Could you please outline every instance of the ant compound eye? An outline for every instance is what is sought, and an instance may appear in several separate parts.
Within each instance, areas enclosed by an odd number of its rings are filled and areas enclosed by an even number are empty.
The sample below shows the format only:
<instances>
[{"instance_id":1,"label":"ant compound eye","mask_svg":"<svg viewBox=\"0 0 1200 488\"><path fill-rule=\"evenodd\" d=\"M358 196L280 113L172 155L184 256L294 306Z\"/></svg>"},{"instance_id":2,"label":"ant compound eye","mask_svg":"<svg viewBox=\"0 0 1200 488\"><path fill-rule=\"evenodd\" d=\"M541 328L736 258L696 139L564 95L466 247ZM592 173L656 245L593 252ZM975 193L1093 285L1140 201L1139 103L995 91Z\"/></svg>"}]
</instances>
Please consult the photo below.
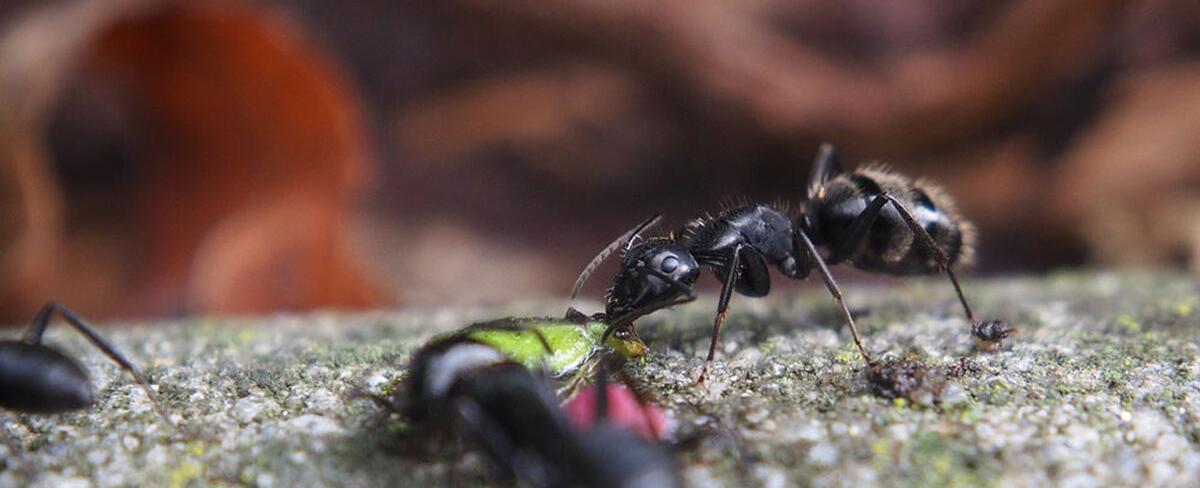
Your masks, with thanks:
<instances>
[{"instance_id":1,"label":"ant compound eye","mask_svg":"<svg viewBox=\"0 0 1200 488\"><path fill-rule=\"evenodd\" d=\"M673 256L669 256L664 258L660 266L662 271L666 273L671 273L675 271L679 264L679 260Z\"/></svg>"}]
</instances>

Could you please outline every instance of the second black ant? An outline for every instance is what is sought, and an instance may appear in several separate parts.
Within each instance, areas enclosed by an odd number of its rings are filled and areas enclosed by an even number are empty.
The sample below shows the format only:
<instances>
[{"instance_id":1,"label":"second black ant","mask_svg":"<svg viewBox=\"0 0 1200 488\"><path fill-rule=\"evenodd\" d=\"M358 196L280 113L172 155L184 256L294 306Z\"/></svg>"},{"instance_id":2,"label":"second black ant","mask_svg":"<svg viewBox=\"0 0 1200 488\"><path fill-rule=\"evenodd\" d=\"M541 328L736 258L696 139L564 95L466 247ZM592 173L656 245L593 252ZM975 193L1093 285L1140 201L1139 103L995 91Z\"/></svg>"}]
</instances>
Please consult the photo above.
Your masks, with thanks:
<instances>
[{"instance_id":1,"label":"second black ant","mask_svg":"<svg viewBox=\"0 0 1200 488\"><path fill-rule=\"evenodd\" d=\"M37 313L23 339L0 341L0 407L13 411L40 414L54 414L91 407L95 401L88 375L76 360L44 344L42 340L52 316L56 312L108 357L133 376L161 417L169 424L173 424L150 388L143 373L127 358L74 312L65 306L52 302L47 304Z\"/></svg>"},{"instance_id":2,"label":"second black ant","mask_svg":"<svg viewBox=\"0 0 1200 488\"><path fill-rule=\"evenodd\" d=\"M572 427L548 382L521 364L507 359L502 350L457 334L421 347L412 358L405 388L390 397L364 395L388 410L399 413L428 435L461 434L478 444L498 468L525 485L553 487L562 486L628 487L679 486L670 454L637 435L605 422L607 395L601 392L596 409L601 421L585 432Z\"/></svg>"},{"instance_id":3,"label":"second black ant","mask_svg":"<svg viewBox=\"0 0 1200 488\"><path fill-rule=\"evenodd\" d=\"M952 268L970 261L973 251L975 228L959 214L952 198L937 185L924 179L912 180L878 165L869 165L848 173L842 171L836 149L830 143L821 145L808 186L807 196L796 216L777 206L750 204L726 209L716 215L694 219L672 236L640 239L640 233L658 221L657 217L645 221L602 250L582 272L572 292L573 299L600 262L620 248L622 265L607 292L605 314L616 317L651 304L686 301L695 296L692 289L702 266L710 268L722 284L708 354L698 381L703 382L714 355L733 291L752 297L763 297L770 292L769 264L788 278L805 279L815 267L840 308L858 349L870 369L878 366L861 342L857 326L827 265L847 262L862 270L899 275L916 275L944 272L953 285L973 334L985 347L1007 337L1011 328L1001 321L977 322ZM827 256L821 255L820 248L828 250Z\"/></svg>"}]
</instances>

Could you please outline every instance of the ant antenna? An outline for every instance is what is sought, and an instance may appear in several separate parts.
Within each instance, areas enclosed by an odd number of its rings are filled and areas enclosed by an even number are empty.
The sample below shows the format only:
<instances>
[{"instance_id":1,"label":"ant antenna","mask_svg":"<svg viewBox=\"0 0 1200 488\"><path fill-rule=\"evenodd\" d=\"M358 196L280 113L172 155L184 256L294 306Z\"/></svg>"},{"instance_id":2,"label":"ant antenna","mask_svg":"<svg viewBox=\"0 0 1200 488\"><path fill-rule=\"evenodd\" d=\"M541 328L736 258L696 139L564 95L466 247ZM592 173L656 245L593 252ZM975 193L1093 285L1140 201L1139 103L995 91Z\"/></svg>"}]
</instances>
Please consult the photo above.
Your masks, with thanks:
<instances>
[{"instance_id":1,"label":"ant antenna","mask_svg":"<svg viewBox=\"0 0 1200 488\"><path fill-rule=\"evenodd\" d=\"M149 386L144 374L118 350L107 341L72 310L54 301L48 303L37 313L23 339L27 344L36 345L41 345L43 335L48 326L52 313L57 312L74 328L83 335L107 356L121 367L130 373L145 393L158 414L166 423L174 428L180 429L170 418Z\"/></svg>"},{"instance_id":2,"label":"ant antenna","mask_svg":"<svg viewBox=\"0 0 1200 488\"><path fill-rule=\"evenodd\" d=\"M574 284L570 298L574 300L578 295L586 281L601 263L618 248L624 246L626 251L631 247L634 239L643 231L652 226L657 224L662 218L661 214L657 214L646 220L622 235L600 251L584 269Z\"/></svg>"}]
</instances>

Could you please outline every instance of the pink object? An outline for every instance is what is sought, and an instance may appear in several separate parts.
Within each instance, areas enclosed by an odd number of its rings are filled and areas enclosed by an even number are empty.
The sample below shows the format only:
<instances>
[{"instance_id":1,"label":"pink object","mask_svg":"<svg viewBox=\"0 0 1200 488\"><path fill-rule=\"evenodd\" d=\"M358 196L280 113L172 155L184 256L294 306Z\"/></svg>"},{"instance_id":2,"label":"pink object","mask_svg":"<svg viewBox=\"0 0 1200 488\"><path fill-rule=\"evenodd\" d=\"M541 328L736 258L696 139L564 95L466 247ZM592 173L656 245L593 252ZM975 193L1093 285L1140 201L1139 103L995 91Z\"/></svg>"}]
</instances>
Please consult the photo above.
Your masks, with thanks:
<instances>
[{"instance_id":1,"label":"pink object","mask_svg":"<svg viewBox=\"0 0 1200 488\"><path fill-rule=\"evenodd\" d=\"M607 422L619 428L631 430L651 441L656 442L664 439L668 434L668 418L660 409L650 404L643 405L638 402L637 398L629 388L620 384L609 384L608 389L608 401ZM577 394L564 407L567 415L574 426L582 430L590 429L596 422L597 386L590 386Z\"/></svg>"}]
</instances>

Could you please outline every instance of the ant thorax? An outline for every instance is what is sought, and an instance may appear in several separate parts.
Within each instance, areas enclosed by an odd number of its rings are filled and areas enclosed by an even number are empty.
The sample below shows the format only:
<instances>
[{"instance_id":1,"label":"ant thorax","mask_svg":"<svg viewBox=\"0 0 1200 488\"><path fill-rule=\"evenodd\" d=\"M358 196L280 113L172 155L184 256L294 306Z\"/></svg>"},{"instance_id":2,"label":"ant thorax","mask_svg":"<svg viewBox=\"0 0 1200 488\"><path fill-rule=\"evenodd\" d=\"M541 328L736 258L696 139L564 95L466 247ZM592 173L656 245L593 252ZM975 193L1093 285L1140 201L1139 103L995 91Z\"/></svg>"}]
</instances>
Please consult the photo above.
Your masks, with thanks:
<instances>
[{"instance_id":1,"label":"ant thorax","mask_svg":"<svg viewBox=\"0 0 1200 488\"><path fill-rule=\"evenodd\" d=\"M685 229L682 237L687 243L688 249L702 262L707 259L718 260L725 259L730 249L739 244L747 245L758 255L773 264L779 264L792 257L795 249L793 238L794 227L791 218L784 212L766 205L759 204L738 207L723 211L715 217L693 220Z\"/></svg>"}]
</instances>

